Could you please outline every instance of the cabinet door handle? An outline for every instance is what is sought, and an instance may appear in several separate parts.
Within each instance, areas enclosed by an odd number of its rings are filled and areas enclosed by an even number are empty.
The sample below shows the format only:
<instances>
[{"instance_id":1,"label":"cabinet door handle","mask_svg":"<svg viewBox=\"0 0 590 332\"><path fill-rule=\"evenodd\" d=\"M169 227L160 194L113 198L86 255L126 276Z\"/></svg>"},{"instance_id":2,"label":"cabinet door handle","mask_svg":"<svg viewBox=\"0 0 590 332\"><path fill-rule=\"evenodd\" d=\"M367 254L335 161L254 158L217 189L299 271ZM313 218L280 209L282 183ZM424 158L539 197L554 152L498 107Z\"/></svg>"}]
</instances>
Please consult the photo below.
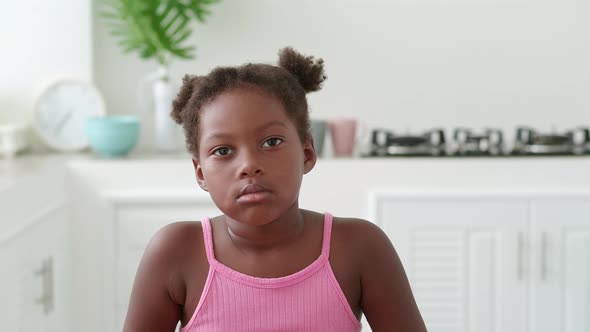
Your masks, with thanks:
<instances>
[{"instance_id":1,"label":"cabinet door handle","mask_svg":"<svg viewBox=\"0 0 590 332\"><path fill-rule=\"evenodd\" d=\"M524 275L524 249L525 251L524 235L522 231L519 231L517 240L518 242L517 248L518 252L517 259L517 274L518 280L522 280Z\"/></svg>"},{"instance_id":2,"label":"cabinet door handle","mask_svg":"<svg viewBox=\"0 0 590 332\"><path fill-rule=\"evenodd\" d=\"M36 303L43 306L43 310L46 315L50 314L53 310L54 304L53 266L53 262L51 256L49 258L43 261L41 268L35 271L35 275L40 276L42 283L42 293L40 297L36 299Z\"/></svg>"},{"instance_id":3,"label":"cabinet door handle","mask_svg":"<svg viewBox=\"0 0 590 332\"><path fill-rule=\"evenodd\" d=\"M545 281L547 277L548 268L547 263L547 247L548 245L547 236L546 232L542 232L541 235L541 246L540 251L541 249L540 255L541 259L540 264L540 280Z\"/></svg>"}]
</instances>

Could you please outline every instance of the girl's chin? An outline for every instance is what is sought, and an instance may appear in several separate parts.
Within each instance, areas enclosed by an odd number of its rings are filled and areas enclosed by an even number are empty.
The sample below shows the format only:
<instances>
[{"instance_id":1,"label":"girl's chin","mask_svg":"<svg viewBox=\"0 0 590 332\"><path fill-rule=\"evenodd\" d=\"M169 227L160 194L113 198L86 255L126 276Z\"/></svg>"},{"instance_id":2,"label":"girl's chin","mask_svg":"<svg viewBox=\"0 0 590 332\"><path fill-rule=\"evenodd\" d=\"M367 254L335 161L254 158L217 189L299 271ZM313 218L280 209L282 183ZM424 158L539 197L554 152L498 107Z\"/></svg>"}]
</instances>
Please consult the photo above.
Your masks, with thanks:
<instances>
[{"instance_id":1,"label":"girl's chin","mask_svg":"<svg viewBox=\"0 0 590 332\"><path fill-rule=\"evenodd\" d=\"M263 226L267 225L271 223L279 217L279 214L275 214L268 210L268 208L262 208L258 209L254 208L250 208L248 209L244 209L240 211L235 214L228 214L232 219L242 224L254 226Z\"/></svg>"}]
</instances>

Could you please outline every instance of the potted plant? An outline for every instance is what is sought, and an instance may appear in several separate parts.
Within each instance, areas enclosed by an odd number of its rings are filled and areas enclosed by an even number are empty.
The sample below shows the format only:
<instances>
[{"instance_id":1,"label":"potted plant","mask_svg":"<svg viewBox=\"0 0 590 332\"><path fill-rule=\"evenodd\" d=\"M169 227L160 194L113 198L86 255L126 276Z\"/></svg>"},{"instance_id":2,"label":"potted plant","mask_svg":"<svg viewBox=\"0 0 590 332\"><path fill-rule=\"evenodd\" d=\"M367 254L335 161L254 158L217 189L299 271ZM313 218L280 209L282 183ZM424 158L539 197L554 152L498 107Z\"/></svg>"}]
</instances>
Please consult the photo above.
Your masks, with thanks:
<instances>
[{"instance_id":1,"label":"potted plant","mask_svg":"<svg viewBox=\"0 0 590 332\"><path fill-rule=\"evenodd\" d=\"M100 15L106 22L110 29L111 34L118 39L118 43L122 48L124 53L136 52L142 59L157 61L158 69L147 78L152 83L153 99L153 104L155 115L155 148L160 151L175 151L178 147L177 132L178 128L169 115L173 94L172 88L169 80L169 69L171 60L175 58L186 60L194 59L194 46L185 44L193 32L190 23L194 20L203 23L210 12L208 7L220 0L101 0Z\"/></svg>"}]
</instances>

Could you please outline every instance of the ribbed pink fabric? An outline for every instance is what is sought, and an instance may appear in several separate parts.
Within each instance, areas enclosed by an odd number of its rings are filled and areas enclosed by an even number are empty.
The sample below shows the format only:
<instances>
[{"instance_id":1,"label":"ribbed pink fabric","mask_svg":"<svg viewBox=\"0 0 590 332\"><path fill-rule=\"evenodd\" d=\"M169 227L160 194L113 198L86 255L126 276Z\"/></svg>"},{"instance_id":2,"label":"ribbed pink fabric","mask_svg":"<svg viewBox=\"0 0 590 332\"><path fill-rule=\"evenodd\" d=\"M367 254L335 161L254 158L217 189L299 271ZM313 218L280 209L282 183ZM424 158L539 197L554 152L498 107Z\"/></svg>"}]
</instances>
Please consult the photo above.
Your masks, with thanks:
<instances>
[{"instance_id":1,"label":"ribbed pink fabric","mask_svg":"<svg viewBox=\"0 0 590 332\"><path fill-rule=\"evenodd\" d=\"M210 221L207 217L202 220L206 251L210 267L203 292L194 314L182 332L225 332L248 331L262 332L267 331L333 331L344 332L361 330L361 325L354 315L336 279L328 259L329 255L332 224L332 216L326 212L324 216L323 244L321 254L314 262L302 270L287 276L276 278L262 278L250 276L234 270L217 261L214 254Z\"/></svg>"}]
</instances>

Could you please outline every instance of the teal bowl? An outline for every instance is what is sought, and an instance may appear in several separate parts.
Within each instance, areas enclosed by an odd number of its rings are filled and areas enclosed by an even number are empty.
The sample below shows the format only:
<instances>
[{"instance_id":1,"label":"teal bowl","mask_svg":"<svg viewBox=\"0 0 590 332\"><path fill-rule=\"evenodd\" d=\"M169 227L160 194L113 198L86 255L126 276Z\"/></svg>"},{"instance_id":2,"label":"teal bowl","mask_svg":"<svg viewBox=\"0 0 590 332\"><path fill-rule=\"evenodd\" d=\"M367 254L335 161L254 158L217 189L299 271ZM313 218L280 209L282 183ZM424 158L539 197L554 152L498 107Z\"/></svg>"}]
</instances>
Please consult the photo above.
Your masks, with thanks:
<instances>
[{"instance_id":1,"label":"teal bowl","mask_svg":"<svg viewBox=\"0 0 590 332\"><path fill-rule=\"evenodd\" d=\"M136 144L139 136L140 122L138 118L134 116L106 116L102 117L94 117L87 120L86 127L89 145L94 152L101 156L109 158L114 158L126 156L133 148Z\"/></svg>"}]
</instances>

